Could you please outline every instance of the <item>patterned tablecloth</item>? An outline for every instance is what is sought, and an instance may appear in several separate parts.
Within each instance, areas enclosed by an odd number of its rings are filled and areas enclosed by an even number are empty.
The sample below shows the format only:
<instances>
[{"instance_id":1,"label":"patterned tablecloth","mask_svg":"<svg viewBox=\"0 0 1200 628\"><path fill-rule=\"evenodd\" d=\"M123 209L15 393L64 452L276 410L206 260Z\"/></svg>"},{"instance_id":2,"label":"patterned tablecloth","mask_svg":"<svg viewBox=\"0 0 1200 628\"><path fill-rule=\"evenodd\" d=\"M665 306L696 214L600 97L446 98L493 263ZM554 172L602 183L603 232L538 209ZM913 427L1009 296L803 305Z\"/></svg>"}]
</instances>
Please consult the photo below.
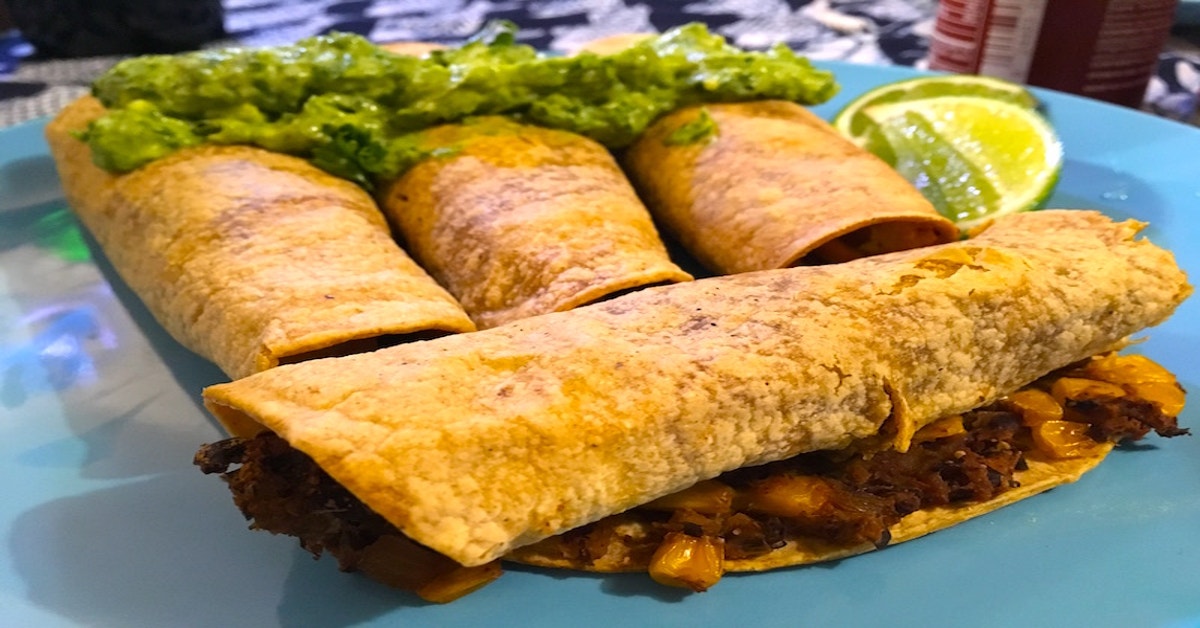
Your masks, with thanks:
<instances>
[{"instance_id":1,"label":"patterned tablecloth","mask_svg":"<svg viewBox=\"0 0 1200 628\"><path fill-rule=\"evenodd\" d=\"M311 35L337 30L360 33L378 42L417 40L455 43L471 35L490 19L507 19L519 24L524 42L545 50L567 50L582 42L615 33L658 31L690 21L703 21L738 45L757 49L781 40L814 59L833 59L865 64L921 66L928 50L928 38L936 5L934 0L467 0L223 0L226 38L207 45L277 45ZM49 60L37 59L34 48L14 30L0 37L0 128L50 114L88 90L89 82L113 64L119 57ZM1147 93L1145 109L1173 119L1189 119L1195 111L1200 85L1200 53L1169 50L1164 53Z\"/></svg>"}]
</instances>

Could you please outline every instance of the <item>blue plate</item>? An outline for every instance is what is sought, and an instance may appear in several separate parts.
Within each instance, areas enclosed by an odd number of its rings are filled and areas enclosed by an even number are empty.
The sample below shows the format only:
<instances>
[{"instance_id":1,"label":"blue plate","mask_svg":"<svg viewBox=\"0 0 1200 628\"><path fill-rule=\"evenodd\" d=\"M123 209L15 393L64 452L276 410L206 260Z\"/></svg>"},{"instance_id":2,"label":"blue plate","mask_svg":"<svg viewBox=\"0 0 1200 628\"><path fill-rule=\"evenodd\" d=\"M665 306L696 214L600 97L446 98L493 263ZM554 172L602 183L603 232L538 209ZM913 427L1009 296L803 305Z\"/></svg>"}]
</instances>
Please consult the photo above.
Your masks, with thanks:
<instances>
[{"instance_id":1,"label":"blue plate","mask_svg":"<svg viewBox=\"0 0 1200 628\"><path fill-rule=\"evenodd\" d=\"M0 132L0 529L0 626L203 626L339 625L630 625L1169 626L1200 625L1200 438L1156 439L1135 451L1120 451L1081 481L922 539L837 563L758 574L730 575L708 593L690 595L655 585L643 574L604 576L514 568L496 583L448 606L429 605L356 575L340 574L331 560L314 561L287 538L249 531L222 483L190 465L196 447L221 435L197 401L202 386L223 379L217 369L173 343L81 234L61 198L38 123ZM1066 146L1066 165L1052 206L1099 208L1114 216L1149 221L1148 236L1173 250L1195 278L1200 272L1200 130L1085 99L1038 91ZM1177 373L1187 388L1200 391L1200 299L1192 299L1139 348ZM826 64L839 74L843 95L818 110L829 116L854 95L878 84L914 76L911 70ZM1200 430L1200 414L1194 401L1180 420Z\"/></svg>"}]
</instances>

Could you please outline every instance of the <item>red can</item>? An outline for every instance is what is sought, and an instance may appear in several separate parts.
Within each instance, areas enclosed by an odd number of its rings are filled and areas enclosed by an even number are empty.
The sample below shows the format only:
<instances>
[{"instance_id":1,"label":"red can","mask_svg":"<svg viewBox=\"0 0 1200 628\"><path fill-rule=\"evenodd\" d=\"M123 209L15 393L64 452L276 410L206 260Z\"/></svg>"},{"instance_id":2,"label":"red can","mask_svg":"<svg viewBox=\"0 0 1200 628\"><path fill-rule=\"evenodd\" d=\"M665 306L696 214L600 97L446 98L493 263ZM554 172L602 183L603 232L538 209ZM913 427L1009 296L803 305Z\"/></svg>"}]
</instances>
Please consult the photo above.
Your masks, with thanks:
<instances>
[{"instance_id":1,"label":"red can","mask_svg":"<svg viewBox=\"0 0 1200 628\"><path fill-rule=\"evenodd\" d=\"M1139 107L1173 22L1178 0L940 0L930 45L929 68L954 72L990 75L1018 82L1074 93L1132 107Z\"/></svg>"}]
</instances>

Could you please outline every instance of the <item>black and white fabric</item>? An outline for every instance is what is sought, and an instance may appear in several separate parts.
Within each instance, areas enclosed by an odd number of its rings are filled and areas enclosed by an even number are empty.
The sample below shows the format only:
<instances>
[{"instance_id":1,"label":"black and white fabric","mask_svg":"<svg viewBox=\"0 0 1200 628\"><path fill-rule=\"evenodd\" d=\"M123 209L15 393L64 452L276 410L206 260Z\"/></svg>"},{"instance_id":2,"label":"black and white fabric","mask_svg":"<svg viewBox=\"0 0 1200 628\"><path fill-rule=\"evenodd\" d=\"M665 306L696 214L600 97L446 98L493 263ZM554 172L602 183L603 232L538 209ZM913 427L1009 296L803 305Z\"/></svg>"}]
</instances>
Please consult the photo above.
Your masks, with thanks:
<instances>
[{"instance_id":1,"label":"black and white fabric","mask_svg":"<svg viewBox=\"0 0 1200 628\"><path fill-rule=\"evenodd\" d=\"M702 21L740 46L755 49L781 41L812 58L865 64L921 66L928 51L928 38L936 5L935 0L380 0L224 0L224 38L204 44L208 47L235 44L257 46L287 43L303 37L333 31L356 32L378 42L417 40L453 44L470 36L490 20L503 19L518 23L522 41L543 50L567 51L596 38L619 33L661 31L687 22ZM113 56L57 60L42 59L33 45L14 31L0 38L0 127L51 114L88 89L87 84L121 57ZM1147 108L1161 115L1182 119L1193 113L1200 81L1200 55L1164 53L1159 72L1148 91ZM69 31L52 31L68 37Z\"/></svg>"}]
</instances>

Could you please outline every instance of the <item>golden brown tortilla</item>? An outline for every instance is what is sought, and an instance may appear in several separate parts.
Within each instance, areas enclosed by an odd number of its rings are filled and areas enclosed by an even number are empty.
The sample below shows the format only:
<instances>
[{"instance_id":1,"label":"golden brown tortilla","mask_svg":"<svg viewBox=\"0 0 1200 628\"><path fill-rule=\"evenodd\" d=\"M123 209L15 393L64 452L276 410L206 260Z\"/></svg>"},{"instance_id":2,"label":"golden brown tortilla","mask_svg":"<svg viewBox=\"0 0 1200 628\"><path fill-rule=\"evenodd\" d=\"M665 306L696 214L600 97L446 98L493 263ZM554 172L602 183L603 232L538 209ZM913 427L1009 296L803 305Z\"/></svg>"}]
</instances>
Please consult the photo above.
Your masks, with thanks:
<instances>
[{"instance_id":1,"label":"golden brown tortilla","mask_svg":"<svg viewBox=\"0 0 1200 628\"><path fill-rule=\"evenodd\" d=\"M390 52L397 54L409 56L424 56L434 51L445 49L445 46L437 43L413 41L400 41L382 44L379 47Z\"/></svg>"},{"instance_id":2,"label":"golden brown tortilla","mask_svg":"<svg viewBox=\"0 0 1200 628\"><path fill-rule=\"evenodd\" d=\"M993 401L1055 369L1119 345L1127 335L1164 320L1192 290L1170 253L1136 237L1142 223L1113 221L1096 212L1066 210L1021 214L1002 219L974 240L872 257L838 265L748 273L651 288L584 308L522 320L493 329L358 355L286 366L205 390L206 406L238 436L268 428L308 455L336 480L409 537L465 565L480 565L522 546L666 495L726 471L823 449L840 449L883 432L900 449L923 424Z\"/></svg>"},{"instance_id":3,"label":"golden brown tortilla","mask_svg":"<svg viewBox=\"0 0 1200 628\"><path fill-rule=\"evenodd\" d=\"M607 36L592 40L568 52L573 55L582 52L589 52L600 55L614 54L655 36L655 33L621 33Z\"/></svg>"},{"instance_id":4,"label":"golden brown tortilla","mask_svg":"<svg viewBox=\"0 0 1200 628\"><path fill-rule=\"evenodd\" d=\"M952 222L941 216L916 189L880 159L847 140L825 122L799 105L778 100L736 104L715 104L680 109L656 121L623 156L625 169L657 219L698 259L717 273L734 273L787 267L802 263L840 262L863 256L954 241L959 234ZM715 124L717 133L697 141L673 144L672 133L695 120L705 111Z\"/></svg>"},{"instance_id":5,"label":"golden brown tortilla","mask_svg":"<svg viewBox=\"0 0 1200 628\"><path fill-rule=\"evenodd\" d=\"M386 221L368 195L349 182L332 177L299 159L248 147L208 146L186 149L125 175L113 175L92 164L88 146L71 135L105 112L97 100L85 97L69 106L47 126L46 133L68 201L122 277L171 335L236 378L307 357L376 348L382 336L473 331L474 326L455 300L407 256L392 239Z\"/></svg>"},{"instance_id":6,"label":"golden brown tortilla","mask_svg":"<svg viewBox=\"0 0 1200 628\"><path fill-rule=\"evenodd\" d=\"M379 199L413 256L458 299L480 328L489 328L524 317L570 309L619 292L649 285L692 279L671 261L648 212L607 150L592 140L567 132L527 126L493 116L472 123L440 126L422 133L424 145L446 151L417 165L385 189Z\"/></svg>"}]
</instances>

